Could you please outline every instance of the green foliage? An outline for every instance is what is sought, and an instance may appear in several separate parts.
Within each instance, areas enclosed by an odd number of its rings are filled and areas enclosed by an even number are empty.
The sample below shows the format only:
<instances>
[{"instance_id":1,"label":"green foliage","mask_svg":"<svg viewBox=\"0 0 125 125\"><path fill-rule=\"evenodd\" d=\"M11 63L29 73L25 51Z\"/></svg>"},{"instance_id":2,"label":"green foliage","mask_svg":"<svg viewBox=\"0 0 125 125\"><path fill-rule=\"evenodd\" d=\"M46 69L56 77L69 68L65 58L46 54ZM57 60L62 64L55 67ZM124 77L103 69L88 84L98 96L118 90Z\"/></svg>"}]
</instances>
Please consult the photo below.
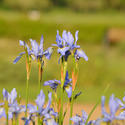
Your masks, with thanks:
<instances>
[{"instance_id":1,"label":"green foliage","mask_svg":"<svg viewBox=\"0 0 125 125\"><path fill-rule=\"evenodd\" d=\"M12 8L24 10L33 9L41 10L42 9L47 9L51 7L51 3L50 0L4 0L4 3L7 7Z\"/></svg>"},{"instance_id":2,"label":"green foliage","mask_svg":"<svg viewBox=\"0 0 125 125\"><path fill-rule=\"evenodd\" d=\"M102 41L106 30L111 27L120 27L125 28L125 18L124 14L118 13L113 14L109 13L97 14L81 14L65 11L67 12L63 12L59 10L47 13L42 13L40 19L34 21L29 19L25 12L25 14L13 11L0 11L0 55L0 91L2 94L2 88L4 87L10 90L14 87L18 90L22 97L25 98L25 81L24 77L26 76L24 57L20 62L15 65L11 63L22 49L18 44L19 39L27 41L31 38L36 39L38 42L42 33L44 37L44 48L51 46L51 44L55 42L56 37L56 30L58 29L61 33L64 29L69 30L74 34L76 30L79 30L79 38L78 42L81 46L89 58L89 60L87 63L81 60L80 60L79 64L80 69L79 74L78 86L77 90L83 91L83 94L78 98L78 102L86 102L90 101L93 102L97 102L96 97L101 94L106 84L112 83L112 87L108 93L109 97L111 93L115 93L119 96L123 94L125 85L124 86L125 80L125 54L124 43L118 46L114 46L112 47L106 48L102 45ZM59 69L61 68L57 65L58 61L58 56L56 55L56 51L54 51L54 55L52 55L51 61L45 62L45 66L43 80L44 81L55 78L60 79ZM34 99L38 93L37 91L36 82L33 81L37 81L37 66L32 64L31 76L30 83L31 84L30 91L30 99ZM67 68L71 69L71 65ZM44 86L43 89L47 92ZM54 70L55 66L57 70Z\"/></svg>"},{"instance_id":3,"label":"green foliage","mask_svg":"<svg viewBox=\"0 0 125 125\"><path fill-rule=\"evenodd\" d=\"M105 8L109 8L120 9L124 9L125 5L125 1L123 0L105 0L104 3Z\"/></svg>"},{"instance_id":4,"label":"green foliage","mask_svg":"<svg viewBox=\"0 0 125 125\"><path fill-rule=\"evenodd\" d=\"M73 10L80 11L89 11L94 12L92 11L97 11L104 10L102 11L109 10L124 10L125 8L125 0L0 0L0 3L4 3L5 8L7 7L13 9L19 9L23 10L34 9L40 10L43 9L49 9L54 6L55 7L63 7L72 8Z\"/></svg>"},{"instance_id":5,"label":"green foliage","mask_svg":"<svg viewBox=\"0 0 125 125\"><path fill-rule=\"evenodd\" d=\"M103 5L103 1L101 0L70 0L69 3L71 4L68 4L72 7L71 8L76 10L83 11L83 10L86 11L96 10L100 10L101 9Z\"/></svg>"}]
</instances>

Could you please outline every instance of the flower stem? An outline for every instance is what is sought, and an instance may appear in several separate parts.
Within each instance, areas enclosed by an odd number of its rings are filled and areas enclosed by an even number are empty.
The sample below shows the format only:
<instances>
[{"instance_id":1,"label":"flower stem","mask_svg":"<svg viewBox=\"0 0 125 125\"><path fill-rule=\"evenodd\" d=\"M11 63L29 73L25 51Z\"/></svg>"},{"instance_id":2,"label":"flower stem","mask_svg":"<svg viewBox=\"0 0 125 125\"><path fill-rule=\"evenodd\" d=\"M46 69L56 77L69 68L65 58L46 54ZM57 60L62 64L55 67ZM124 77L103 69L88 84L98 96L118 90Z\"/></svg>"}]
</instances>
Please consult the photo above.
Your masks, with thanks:
<instances>
[{"instance_id":1,"label":"flower stem","mask_svg":"<svg viewBox=\"0 0 125 125\"><path fill-rule=\"evenodd\" d=\"M6 125L8 125L8 101L5 101L5 103L6 115L7 119L6 117Z\"/></svg>"},{"instance_id":2,"label":"flower stem","mask_svg":"<svg viewBox=\"0 0 125 125\"><path fill-rule=\"evenodd\" d=\"M31 68L31 62L29 57L27 53L26 60L26 69L27 73L26 86L26 109L25 116L27 119L27 111L28 99L29 93L28 95L29 91L29 79Z\"/></svg>"},{"instance_id":3,"label":"flower stem","mask_svg":"<svg viewBox=\"0 0 125 125\"><path fill-rule=\"evenodd\" d=\"M16 121L17 125L19 125L19 120L17 115Z\"/></svg>"},{"instance_id":4,"label":"flower stem","mask_svg":"<svg viewBox=\"0 0 125 125\"><path fill-rule=\"evenodd\" d=\"M42 65L40 60L38 60L38 71L39 69L38 76L38 81L39 93L41 89L41 87L42 76L43 70Z\"/></svg>"},{"instance_id":5,"label":"flower stem","mask_svg":"<svg viewBox=\"0 0 125 125\"><path fill-rule=\"evenodd\" d=\"M59 125L63 125L63 98L64 96L63 87L65 80L66 73L67 67L67 62L65 61L63 62L62 60L61 73L61 106L60 113L59 117L60 115L59 120Z\"/></svg>"},{"instance_id":6,"label":"flower stem","mask_svg":"<svg viewBox=\"0 0 125 125\"><path fill-rule=\"evenodd\" d=\"M74 91L72 91L72 94L70 107L70 115L69 121L69 125L71 125L72 121L71 122L70 118L72 118L73 110L74 98L73 100L74 95Z\"/></svg>"},{"instance_id":7,"label":"flower stem","mask_svg":"<svg viewBox=\"0 0 125 125\"><path fill-rule=\"evenodd\" d=\"M26 83L26 109L25 116L27 119L27 109L28 101L28 97L29 85L29 80L27 78Z\"/></svg>"},{"instance_id":8,"label":"flower stem","mask_svg":"<svg viewBox=\"0 0 125 125\"><path fill-rule=\"evenodd\" d=\"M72 56L73 60L73 66L72 79L72 94L70 108L70 112L69 125L71 125L72 122L71 122L70 118L72 118L73 111L74 97L74 93L77 81L78 77L78 64L75 60L74 56Z\"/></svg>"},{"instance_id":9,"label":"flower stem","mask_svg":"<svg viewBox=\"0 0 125 125\"><path fill-rule=\"evenodd\" d=\"M40 125L40 116L38 116L38 125Z\"/></svg>"}]
</instances>

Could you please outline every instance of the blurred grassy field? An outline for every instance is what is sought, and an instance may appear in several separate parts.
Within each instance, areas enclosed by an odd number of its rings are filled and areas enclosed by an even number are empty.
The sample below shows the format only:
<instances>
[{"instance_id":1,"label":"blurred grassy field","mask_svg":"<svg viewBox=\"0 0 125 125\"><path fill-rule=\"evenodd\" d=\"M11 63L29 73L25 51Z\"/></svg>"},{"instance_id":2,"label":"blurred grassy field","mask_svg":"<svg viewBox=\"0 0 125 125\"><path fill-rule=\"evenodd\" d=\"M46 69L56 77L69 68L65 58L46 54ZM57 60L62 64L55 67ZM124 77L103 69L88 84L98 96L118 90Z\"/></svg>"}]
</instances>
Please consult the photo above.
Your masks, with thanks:
<instances>
[{"instance_id":1,"label":"blurred grassy field","mask_svg":"<svg viewBox=\"0 0 125 125\"><path fill-rule=\"evenodd\" d=\"M57 28L61 33L65 29L70 31L74 34L76 30L79 30L79 40L78 42L89 57L88 63L81 59L79 63L79 77L77 91L81 91L84 93L78 98L78 102L96 102L102 92L107 85L107 84L111 84L110 88L107 92L107 96L111 95L111 93L115 93L118 97L122 97L124 95L125 81L125 43L123 42L117 45L113 46L106 47L103 42L105 34L108 29L112 27L120 27L125 28L125 14L121 13L104 13L90 14L74 13L70 11L60 10L54 10L51 12L40 13L40 20L32 20L29 18L27 13L23 13L11 11L0 10L0 73L0 92L2 95L2 89L6 88L10 90L14 87L16 88L23 98L25 98L25 81L26 77L25 66L25 61L23 57L20 62L15 65L12 63L13 61L20 51L24 51L19 45L18 40L23 40L28 41L29 38L37 39L35 40L40 41L41 34L43 34L45 41L44 48L51 46L51 44L55 42L56 36L56 32ZM51 60L45 62L43 81L53 79L60 79L60 67L58 64L58 60L59 56L57 55L55 50ZM30 83L31 84L30 89L30 99L34 100L37 94L37 66L34 62L32 65L32 69ZM46 94L49 89L43 86ZM69 71L72 67L69 62Z\"/></svg>"}]
</instances>

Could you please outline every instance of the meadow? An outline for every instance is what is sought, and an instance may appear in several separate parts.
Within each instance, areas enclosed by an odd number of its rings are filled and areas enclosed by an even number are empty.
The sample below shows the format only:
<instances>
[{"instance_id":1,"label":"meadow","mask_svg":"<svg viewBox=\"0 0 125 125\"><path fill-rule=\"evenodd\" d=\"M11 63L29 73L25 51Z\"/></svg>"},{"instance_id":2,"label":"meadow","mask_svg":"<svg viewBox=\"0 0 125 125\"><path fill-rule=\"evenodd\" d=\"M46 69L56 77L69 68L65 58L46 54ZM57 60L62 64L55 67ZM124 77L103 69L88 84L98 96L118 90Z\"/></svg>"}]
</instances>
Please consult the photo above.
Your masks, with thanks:
<instances>
[{"instance_id":1,"label":"meadow","mask_svg":"<svg viewBox=\"0 0 125 125\"><path fill-rule=\"evenodd\" d=\"M25 97L25 82L26 78L25 65L24 58L14 66L13 61L19 53L23 50L19 45L19 40L29 41L29 38L36 39L39 43L42 33L44 37L44 48L50 47L52 43L55 43L56 37L55 39L57 28L61 34L64 29L69 30L74 34L76 30L79 30L79 40L78 42L87 55L89 59L88 63L80 59L79 65L80 69L79 70L79 78L78 83L77 90L82 91L82 95L78 98L78 102L87 103L93 103L97 101L100 95L101 97L102 92L109 83L110 87L106 94L109 97L113 93L120 98L124 94L125 80L125 45L124 41L116 45L110 46L106 46L104 43L104 38L106 31L112 27L118 27L125 28L125 14L121 13L113 12L106 13L108 12L102 13L95 13L91 14L81 13L77 13L67 10L60 10L56 9L52 11L40 13L40 19L36 20L31 20L26 12L17 12L10 10L0 10L0 73L0 93L2 93L2 89L6 88L10 90L15 87L24 99ZM60 79L60 75L59 73L60 67L58 64L58 57L55 50L50 62L46 60L44 69L43 80L44 81L52 79ZM37 83L34 83L34 81L37 81L37 68L33 62L32 67L30 83L30 99L33 101L37 94ZM46 87L42 87L46 94L49 90ZM68 69L72 69L72 65L69 65Z\"/></svg>"}]
</instances>

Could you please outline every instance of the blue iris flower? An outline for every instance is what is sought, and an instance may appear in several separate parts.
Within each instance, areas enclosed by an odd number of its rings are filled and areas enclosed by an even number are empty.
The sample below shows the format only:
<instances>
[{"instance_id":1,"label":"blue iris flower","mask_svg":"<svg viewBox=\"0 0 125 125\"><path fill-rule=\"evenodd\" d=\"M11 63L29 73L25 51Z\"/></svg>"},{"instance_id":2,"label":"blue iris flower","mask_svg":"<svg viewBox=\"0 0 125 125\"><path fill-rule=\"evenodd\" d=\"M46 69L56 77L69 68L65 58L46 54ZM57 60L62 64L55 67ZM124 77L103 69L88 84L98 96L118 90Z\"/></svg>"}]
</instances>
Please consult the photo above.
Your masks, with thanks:
<instances>
[{"instance_id":1,"label":"blue iris flower","mask_svg":"<svg viewBox=\"0 0 125 125\"><path fill-rule=\"evenodd\" d=\"M44 125L58 125L55 121L54 117L53 119L52 116L50 114L46 114L44 120L42 121L46 124Z\"/></svg>"},{"instance_id":2,"label":"blue iris flower","mask_svg":"<svg viewBox=\"0 0 125 125\"><path fill-rule=\"evenodd\" d=\"M31 53L32 57L35 57L37 60L39 58L41 61L43 56L44 56L48 59L50 59L51 55L52 55L53 49L54 48L50 47L44 51L43 48L43 40L44 42L43 37L42 35L40 42L40 45L38 45L38 43L34 40L30 39L31 44L32 48Z\"/></svg>"},{"instance_id":3,"label":"blue iris flower","mask_svg":"<svg viewBox=\"0 0 125 125\"><path fill-rule=\"evenodd\" d=\"M109 103L110 113L107 113L104 106L105 102L105 98L106 97L102 96L102 109L103 121L106 122L111 122L115 119L122 119L122 116L121 118L119 114L119 116L115 116L116 113L119 107L119 104L113 94L112 94L110 98Z\"/></svg>"},{"instance_id":4,"label":"blue iris flower","mask_svg":"<svg viewBox=\"0 0 125 125\"><path fill-rule=\"evenodd\" d=\"M48 114L51 118L51 116L57 117L57 113L55 112L54 111L50 106L51 106L52 98L52 93L49 93L48 96L48 100L49 98L47 106L44 108L45 100L45 96L42 90L41 89L39 96L38 94L36 101L35 99L36 105L35 106L31 104L28 104L29 113L31 117L28 117L30 118L25 120L25 124L27 125L31 122L29 121L32 121L32 117L37 116L41 116L39 117L44 119L42 120L47 122L47 118L46 117Z\"/></svg>"},{"instance_id":5,"label":"blue iris flower","mask_svg":"<svg viewBox=\"0 0 125 125\"><path fill-rule=\"evenodd\" d=\"M13 104L17 102L16 100L17 96L17 93L15 88L13 88L10 94L6 89L3 89L3 93L2 91L3 95L3 100L8 102L9 105Z\"/></svg>"},{"instance_id":6,"label":"blue iris flower","mask_svg":"<svg viewBox=\"0 0 125 125\"><path fill-rule=\"evenodd\" d=\"M87 60L88 62L88 58L84 51L80 49L78 49L76 50L74 55L76 60L79 60L80 58L84 58L86 62Z\"/></svg>"},{"instance_id":7,"label":"blue iris flower","mask_svg":"<svg viewBox=\"0 0 125 125\"><path fill-rule=\"evenodd\" d=\"M20 56L16 56L18 57L12 62L15 64L20 60L22 56L26 53L29 55L31 55L31 51L29 47L24 41L20 40L19 42L20 46L23 46L25 51L26 52L22 52L18 55Z\"/></svg>"},{"instance_id":8,"label":"blue iris flower","mask_svg":"<svg viewBox=\"0 0 125 125\"><path fill-rule=\"evenodd\" d=\"M117 101L121 107L122 110L125 110L125 95L123 98L123 102L119 99L117 97ZM125 120L125 111L122 111L119 115L119 119Z\"/></svg>"},{"instance_id":9,"label":"blue iris flower","mask_svg":"<svg viewBox=\"0 0 125 125\"><path fill-rule=\"evenodd\" d=\"M13 89L12 90L10 94L7 90L3 89L3 97L4 103L1 104L2 108L0 108L0 118L3 117L7 118L6 117L5 109L3 108L6 100L8 103L8 118L11 119L13 118L13 115L18 116L19 113L24 112L25 112L26 109L25 106L21 105L18 105L16 98L17 98L17 93L15 88Z\"/></svg>"},{"instance_id":10,"label":"blue iris flower","mask_svg":"<svg viewBox=\"0 0 125 125\"><path fill-rule=\"evenodd\" d=\"M119 99L117 97L117 101L121 107L121 109L125 109L125 97L123 97L123 102Z\"/></svg>"},{"instance_id":11,"label":"blue iris flower","mask_svg":"<svg viewBox=\"0 0 125 125\"><path fill-rule=\"evenodd\" d=\"M38 59L38 57L41 61L43 56L44 56L48 59L50 59L51 55L52 55L53 49L54 48L50 47L44 51L43 48L43 40L44 42L43 37L42 35L40 42L40 45L38 45L38 43L34 40L30 39L31 44L32 48L31 51L28 45L23 41L20 40L19 42L20 46L23 46L25 51L26 52L21 52L17 58L13 61L14 64L17 63L24 54L29 54L27 55L31 56L32 59L35 60L33 59Z\"/></svg>"},{"instance_id":12,"label":"blue iris flower","mask_svg":"<svg viewBox=\"0 0 125 125\"><path fill-rule=\"evenodd\" d=\"M86 121L88 117L87 113L83 110L82 111L82 116L77 115L71 118L70 120L72 120L74 124L72 125L85 125ZM96 121L90 121L86 124L89 125L90 125Z\"/></svg>"},{"instance_id":13,"label":"blue iris flower","mask_svg":"<svg viewBox=\"0 0 125 125\"><path fill-rule=\"evenodd\" d=\"M63 87L66 92L67 92L68 98L70 98L72 94L72 83L71 85L72 79L69 79L68 71L67 70L66 75L64 85ZM61 85L61 81L59 80L51 80L44 82L44 86L50 86L52 90L53 89L55 92L56 90L59 84L60 85Z\"/></svg>"},{"instance_id":14,"label":"blue iris flower","mask_svg":"<svg viewBox=\"0 0 125 125\"><path fill-rule=\"evenodd\" d=\"M60 53L61 57L60 55L59 62L60 60L63 56L66 62L67 60L69 55L71 55L71 53L74 54L75 59L77 60L81 58L84 58L86 62L87 60L88 62L88 57L86 55L83 50L81 50L79 45L77 45L78 37L78 32L80 31L76 31L75 36L75 41L73 36L69 31L68 33L65 29L62 34L62 38L59 34L59 31L57 31L56 39L56 43L58 44L51 44L54 46L58 47L58 48L57 52Z\"/></svg>"},{"instance_id":15,"label":"blue iris flower","mask_svg":"<svg viewBox=\"0 0 125 125\"><path fill-rule=\"evenodd\" d=\"M48 80L50 81L45 81L44 84L44 86L50 86L52 90L54 90L56 93L56 90L59 84L61 84L60 80Z\"/></svg>"},{"instance_id":16,"label":"blue iris flower","mask_svg":"<svg viewBox=\"0 0 125 125\"><path fill-rule=\"evenodd\" d=\"M33 116L31 115L30 114L28 118L23 117L22 120L26 123L23 125L29 125L31 121L33 125L35 124L35 121L33 120Z\"/></svg>"}]
</instances>

